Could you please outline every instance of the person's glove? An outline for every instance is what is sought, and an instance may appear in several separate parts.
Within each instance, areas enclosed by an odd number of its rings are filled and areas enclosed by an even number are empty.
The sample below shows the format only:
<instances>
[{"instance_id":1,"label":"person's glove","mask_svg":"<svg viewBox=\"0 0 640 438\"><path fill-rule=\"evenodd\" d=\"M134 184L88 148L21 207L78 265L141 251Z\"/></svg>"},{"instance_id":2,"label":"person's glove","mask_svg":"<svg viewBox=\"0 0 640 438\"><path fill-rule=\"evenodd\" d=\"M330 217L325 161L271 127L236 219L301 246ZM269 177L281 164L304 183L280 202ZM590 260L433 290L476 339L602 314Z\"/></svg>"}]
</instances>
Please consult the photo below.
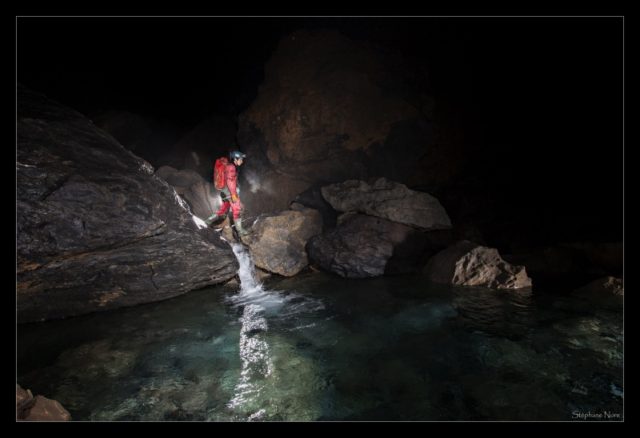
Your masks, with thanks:
<instances>
[{"instance_id":1,"label":"person's glove","mask_svg":"<svg viewBox=\"0 0 640 438\"><path fill-rule=\"evenodd\" d=\"M233 194L231 196L232 203L236 203L239 202L239 197L237 195Z\"/></svg>"}]
</instances>

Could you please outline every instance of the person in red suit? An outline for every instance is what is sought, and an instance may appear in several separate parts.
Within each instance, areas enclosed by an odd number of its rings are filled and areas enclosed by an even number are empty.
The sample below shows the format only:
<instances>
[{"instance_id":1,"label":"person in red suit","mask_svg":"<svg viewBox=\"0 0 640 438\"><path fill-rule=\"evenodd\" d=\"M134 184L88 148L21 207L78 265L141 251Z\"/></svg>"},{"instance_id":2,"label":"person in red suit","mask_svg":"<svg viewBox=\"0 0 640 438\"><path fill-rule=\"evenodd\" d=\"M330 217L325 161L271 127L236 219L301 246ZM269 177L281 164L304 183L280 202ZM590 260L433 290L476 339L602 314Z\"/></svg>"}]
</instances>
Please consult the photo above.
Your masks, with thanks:
<instances>
[{"instance_id":1,"label":"person in red suit","mask_svg":"<svg viewBox=\"0 0 640 438\"><path fill-rule=\"evenodd\" d=\"M248 234L242 224L241 214L244 209L238 194L239 190L237 186L238 167L242 166L247 155L239 151L234 151L229 154L229 161L220 159L216 160L218 169L214 171L214 180L216 183L216 188L220 190L220 194L222 199L222 204L219 210L204 221L209 225L224 218L227 214L230 207L233 215L233 225L240 236L244 236ZM224 170L221 169L222 165Z\"/></svg>"}]
</instances>

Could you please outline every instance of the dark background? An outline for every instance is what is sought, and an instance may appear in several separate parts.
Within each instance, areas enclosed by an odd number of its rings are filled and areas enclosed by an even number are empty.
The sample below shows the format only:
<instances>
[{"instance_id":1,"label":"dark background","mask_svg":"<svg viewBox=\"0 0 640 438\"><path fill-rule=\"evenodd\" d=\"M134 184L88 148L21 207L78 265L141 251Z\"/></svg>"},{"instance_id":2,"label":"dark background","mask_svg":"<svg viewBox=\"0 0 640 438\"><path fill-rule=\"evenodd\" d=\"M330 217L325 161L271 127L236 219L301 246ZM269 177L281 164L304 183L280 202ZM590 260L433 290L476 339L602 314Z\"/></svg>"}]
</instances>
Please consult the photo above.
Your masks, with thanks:
<instances>
[{"instance_id":1,"label":"dark background","mask_svg":"<svg viewBox=\"0 0 640 438\"><path fill-rule=\"evenodd\" d=\"M158 118L187 130L212 113L235 117L255 99L263 75L263 67L281 37L298 28L335 28L352 38L368 40L399 51L427 72L424 84L464 138L470 153L477 155L475 174L482 180L482 190L492 191L503 215L522 222L522 233L536 233L557 240L622 240L623 176L623 18L473 18L17 18L17 81L86 114L105 109L124 109Z\"/></svg>"}]
</instances>

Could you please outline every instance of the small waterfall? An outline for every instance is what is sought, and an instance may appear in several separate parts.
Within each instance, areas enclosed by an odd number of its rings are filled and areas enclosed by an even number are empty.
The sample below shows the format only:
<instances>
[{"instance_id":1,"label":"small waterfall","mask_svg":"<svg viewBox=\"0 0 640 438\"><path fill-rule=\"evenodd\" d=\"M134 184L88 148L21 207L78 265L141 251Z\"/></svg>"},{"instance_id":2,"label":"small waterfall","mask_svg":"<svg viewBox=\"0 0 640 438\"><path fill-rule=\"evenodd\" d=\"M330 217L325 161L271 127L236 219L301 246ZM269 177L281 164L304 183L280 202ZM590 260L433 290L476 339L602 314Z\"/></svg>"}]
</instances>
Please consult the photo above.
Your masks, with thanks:
<instances>
[{"instance_id":1,"label":"small waterfall","mask_svg":"<svg viewBox=\"0 0 640 438\"><path fill-rule=\"evenodd\" d=\"M239 269L238 274L241 286L240 295L245 296L259 294L264 292L262 285L257 280L255 274L255 267L250 255L250 254L242 244L236 243L230 243L230 244L239 264Z\"/></svg>"},{"instance_id":2,"label":"small waterfall","mask_svg":"<svg viewBox=\"0 0 640 438\"><path fill-rule=\"evenodd\" d=\"M244 245L233 242L229 242L238 261L239 265L238 275L240 280L240 290L238 294L228 298L234 305L258 305L271 311L278 311L283 304L285 299L275 292L265 290L262 283L257 280L255 270L255 266L252 260L249 252Z\"/></svg>"},{"instance_id":3,"label":"small waterfall","mask_svg":"<svg viewBox=\"0 0 640 438\"><path fill-rule=\"evenodd\" d=\"M248 420L259 419L264 415L265 410L260 404L260 398L264 385L264 380L272 373L273 365L269 353L269 346L264 337L264 333L268 330L268 324L264 314L265 308L259 303L269 296L257 280L255 274L255 267L247 250L241 243L230 243L233 251L239 263L240 292L229 299L236 305L244 305L242 316L240 320L242 325L240 333L240 343L239 348L242 365L240 378L234 389L234 395L227 406L242 415L248 415Z\"/></svg>"}]
</instances>

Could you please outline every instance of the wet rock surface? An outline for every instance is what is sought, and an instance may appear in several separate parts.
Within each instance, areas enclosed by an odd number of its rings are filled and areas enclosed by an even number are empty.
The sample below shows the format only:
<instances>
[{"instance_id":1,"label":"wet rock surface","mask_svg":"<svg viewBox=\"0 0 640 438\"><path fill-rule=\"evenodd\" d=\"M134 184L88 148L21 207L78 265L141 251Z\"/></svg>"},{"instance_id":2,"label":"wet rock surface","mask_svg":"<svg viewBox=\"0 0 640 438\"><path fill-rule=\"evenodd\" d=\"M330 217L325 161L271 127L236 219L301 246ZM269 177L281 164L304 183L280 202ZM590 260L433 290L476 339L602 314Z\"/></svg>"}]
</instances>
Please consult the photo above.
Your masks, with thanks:
<instances>
[{"instance_id":1,"label":"wet rock surface","mask_svg":"<svg viewBox=\"0 0 640 438\"><path fill-rule=\"evenodd\" d=\"M18 322L24 322L63 317L166 299L203 286L224 282L235 275L237 263L229 246L212 230L199 228L184 202L167 183L153 175L153 167L124 148L110 136L97 128L84 116L20 86L18 90L17 161L17 299Z\"/></svg>"},{"instance_id":2,"label":"wet rock surface","mask_svg":"<svg viewBox=\"0 0 640 438\"><path fill-rule=\"evenodd\" d=\"M309 264L305 248L308 239L322 232L322 219L319 212L313 209L303 209L298 211L291 210L281 212L276 215L262 215L256 220L251 229L251 234L242 240L249 246L254 263L257 267L270 272L285 276L291 276L297 274Z\"/></svg>"}]
</instances>

